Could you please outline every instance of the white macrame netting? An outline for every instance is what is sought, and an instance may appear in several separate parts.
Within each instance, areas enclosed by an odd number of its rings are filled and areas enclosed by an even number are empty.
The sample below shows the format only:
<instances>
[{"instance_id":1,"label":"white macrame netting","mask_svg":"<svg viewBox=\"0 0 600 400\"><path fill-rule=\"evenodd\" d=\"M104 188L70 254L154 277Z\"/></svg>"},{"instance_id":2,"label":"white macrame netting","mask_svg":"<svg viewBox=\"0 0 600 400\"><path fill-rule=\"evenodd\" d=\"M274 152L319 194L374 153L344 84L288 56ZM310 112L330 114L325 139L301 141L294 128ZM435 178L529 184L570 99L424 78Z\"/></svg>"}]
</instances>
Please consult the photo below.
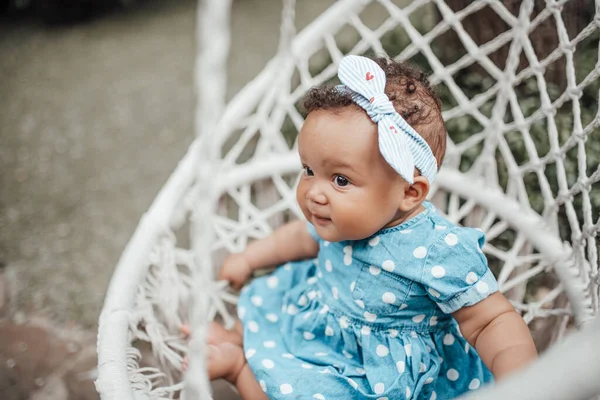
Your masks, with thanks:
<instances>
[{"instance_id":1,"label":"white macrame netting","mask_svg":"<svg viewBox=\"0 0 600 400\"><path fill-rule=\"evenodd\" d=\"M446 100L443 113L450 135L447 157L430 198L451 220L484 229L489 240L484 249L503 291L528 322L540 349L544 349L570 329L580 327L599 312L598 235L600 228L599 146L600 138L598 38L600 31L600 0L581 2L585 22L575 31L565 23L568 1L523 1L511 9L499 0L474 1L456 12L442 0L393 1L340 0L293 37L293 2L285 1L281 45L272 62L223 109L222 103L225 81L223 73L229 42L227 12L230 2L206 1L199 15L199 36L211 31L211 41L200 41L197 75L199 103L196 124L199 135L139 225L115 271L100 320L98 389L104 399L161 399L181 396L181 361L190 348L192 357L185 390L187 398L210 398L203 357L205 322L217 318L230 325L236 300L223 283L214 282L214 274L225 254L242 251L249 241L269 234L276 225L302 216L295 202L294 187L300 168L293 142L304 120L298 106L306 90L335 78L337 63L344 54L387 54L397 60L411 60L431 70L431 80ZM507 28L487 43L477 43L466 21L478 15L492 15ZM540 56L535 31L550 26L556 46ZM178 330L183 320L191 320L195 331L188 344ZM576 399L594 392L582 383L567 397ZM140 360L139 348L151 345L151 360ZM211 80L201 78L210 69ZM553 394L560 397L560 389L553 388Z\"/></svg>"}]
</instances>

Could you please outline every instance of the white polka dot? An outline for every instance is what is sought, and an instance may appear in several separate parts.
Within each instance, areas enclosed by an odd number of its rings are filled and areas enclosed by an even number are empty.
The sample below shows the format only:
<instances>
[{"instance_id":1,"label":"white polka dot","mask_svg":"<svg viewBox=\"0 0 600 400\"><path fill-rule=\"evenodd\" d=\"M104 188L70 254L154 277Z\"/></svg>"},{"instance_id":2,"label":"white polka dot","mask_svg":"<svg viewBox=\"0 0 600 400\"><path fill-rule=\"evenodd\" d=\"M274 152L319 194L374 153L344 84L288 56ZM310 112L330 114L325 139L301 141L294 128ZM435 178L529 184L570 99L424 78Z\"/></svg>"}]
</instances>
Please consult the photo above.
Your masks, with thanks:
<instances>
[{"instance_id":1,"label":"white polka dot","mask_svg":"<svg viewBox=\"0 0 600 400\"><path fill-rule=\"evenodd\" d=\"M413 231L410 229L407 229L400 231L400 234L409 234Z\"/></svg>"},{"instance_id":2,"label":"white polka dot","mask_svg":"<svg viewBox=\"0 0 600 400\"><path fill-rule=\"evenodd\" d=\"M250 359L252 357L256 354L256 350L251 348L246 351L245 354L246 359Z\"/></svg>"},{"instance_id":3,"label":"white polka dot","mask_svg":"<svg viewBox=\"0 0 600 400\"><path fill-rule=\"evenodd\" d=\"M478 281L478 277L476 273L472 272L469 272L466 277L466 283L470 285Z\"/></svg>"},{"instance_id":4,"label":"white polka dot","mask_svg":"<svg viewBox=\"0 0 600 400\"><path fill-rule=\"evenodd\" d=\"M267 341L263 342L264 347L268 348L272 348L276 347L276 342L274 341Z\"/></svg>"},{"instance_id":5,"label":"white polka dot","mask_svg":"<svg viewBox=\"0 0 600 400\"><path fill-rule=\"evenodd\" d=\"M390 272L394 271L395 267L395 263L391 260L385 260L382 265L382 268L387 271Z\"/></svg>"},{"instance_id":6,"label":"white polka dot","mask_svg":"<svg viewBox=\"0 0 600 400\"><path fill-rule=\"evenodd\" d=\"M326 352L319 352L315 353L315 356L320 357L324 357L328 356L328 353Z\"/></svg>"},{"instance_id":7,"label":"white polka dot","mask_svg":"<svg viewBox=\"0 0 600 400\"><path fill-rule=\"evenodd\" d=\"M329 309L328 305L325 304L321 309L319 312L319 314L324 314L328 312L329 310Z\"/></svg>"},{"instance_id":8,"label":"white polka dot","mask_svg":"<svg viewBox=\"0 0 600 400\"><path fill-rule=\"evenodd\" d=\"M366 370L362 368L358 367L355 369L358 374L360 375L364 375L366 374Z\"/></svg>"},{"instance_id":9,"label":"white polka dot","mask_svg":"<svg viewBox=\"0 0 600 400\"><path fill-rule=\"evenodd\" d=\"M350 359L354 358L353 357L352 354L351 354L347 351L346 350L342 350L343 355L347 358Z\"/></svg>"},{"instance_id":10,"label":"white polka dot","mask_svg":"<svg viewBox=\"0 0 600 400\"><path fill-rule=\"evenodd\" d=\"M332 264L330 260L326 260L325 263L325 267L326 271L331 272L332 272L333 268Z\"/></svg>"},{"instance_id":11,"label":"white polka dot","mask_svg":"<svg viewBox=\"0 0 600 400\"><path fill-rule=\"evenodd\" d=\"M408 307L408 305L407 304L403 304L400 306L400 310L402 310Z\"/></svg>"},{"instance_id":12,"label":"white polka dot","mask_svg":"<svg viewBox=\"0 0 600 400\"><path fill-rule=\"evenodd\" d=\"M473 379L468 386L470 390L475 390L479 388L481 384L480 380L478 379Z\"/></svg>"},{"instance_id":13,"label":"white polka dot","mask_svg":"<svg viewBox=\"0 0 600 400\"><path fill-rule=\"evenodd\" d=\"M369 268L369 272L373 275L376 276L380 274L381 270L379 267L374 266L370 266Z\"/></svg>"},{"instance_id":14,"label":"white polka dot","mask_svg":"<svg viewBox=\"0 0 600 400\"><path fill-rule=\"evenodd\" d=\"M465 343L465 349L464 347L465 353L468 353L470 349L470 347L469 343Z\"/></svg>"},{"instance_id":15,"label":"white polka dot","mask_svg":"<svg viewBox=\"0 0 600 400\"><path fill-rule=\"evenodd\" d=\"M322 394L318 393L317 393L312 396L312 397L318 400L325 400L325 398Z\"/></svg>"},{"instance_id":16,"label":"white polka dot","mask_svg":"<svg viewBox=\"0 0 600 400\"><path fill-rule=\"evenodd\" d=\"M274 367L274 363L273 361L268 359L264 359L262 362L262 364L265 368L270 369Z\"/></svg>"},{"instance_id":17,"label":"white polka dot","mask_svg":"<svg viewBox=\"0 0 600 400\"><path fill-rule=\"evenodd\" d=\"M266 392L267 390L266 383L262 380L260 380L259 383L260 386L263 391Z\"/></svg>"},{"instance_id":18,"label":"white polka dot","mask_svg":"<svg viewBox=\"0 0 600 400\"><path fill-rule=\"evenodd\" d=\"M436 391L432 392L430 399L431 400L436 400L437 398L436 392L434 392Z\"/></svg>"},{"instance_id":19,"label":"white polka dot","mask_svg":"<svg viewBox=\"0 0 600 400\"><path fill-rule=\"evenodd\" d=\"M411 331L411 333L410 331L411 337L416 338L418 337L417 333L415 331Z\"/></svg>"},{"instance_id":20,"label":"white polka dot","mask_svg":"<svg viewBox=\"0 0 600 400\"><path fill-rule=\"evenodd\" d=\"M445 240L446 244L450 246L455 246L458 242L459 241L457 236L455 234L451 233L447 235L444 240Z\"/></svg>"},{"instance_id":21,"label":"white polka dot","mask_svg":"<svg viewBox=\"0 0 600 400\"><path fill-rule=\"evenodd\" d=\"M316 337L315 336L312 332L304 332L303 335L304 339L307 340L312 340Z\"/></svg>"},{"instance_id":22,"label":"white polka dot","mask_svg":"<svg viewBox=\"0 0 600 400\"><path fill-rule=\"evenodd\" d=\"M331 372L328 368L324 368L320 370L319 373L324 374L332 373Z\"/></svg>"},{"instance_id":23,"label":"white polka dot","mask_svg":"<svg viewBox=\"0 0 600 400\"><path fill-rule=\"evenodd\" d=\"M277 315L273 313L270 313L265 316L267 320L269 320L271 322L276 322L278 321L278 317Z\"/></svg>"},{"instance_id":24,"label":"white polka dot","mask_svg":"<svg viewBox=\"0 0 600 400\"><path fill-rule=\"evenodd\" d=\"M431 273L435 278L442 278L446 273L446 271L443 266L438 265L433 267L432 266Z\"/></svg>"},{"instance_id":25,"label":"white polka dot","mask_svg":"<svg viewBox=\"0 0 600 400\"><path fill-rule=\"evenodd\" d=\"M363 326L361 329L361 334L364 335L369 335L371 332L371 328L368 326Z\"/></svg>"},{"instance_id":26,"label":"white polka dot","mask_svg":"<svg viewBox=\"0 0 600 400\"><path fill-rule=\"evenodd\" d=\"M351 265L352 261L352 257L351 254L345 254L343 260L344 260L344 264L347 266Z\"/></svg>"},{"instance_id":27,"label":"white polka dot","mask_svg":"<svg viewBox=\"0 0 600 400\"><path fill-rule=\"evenodd\" d=\"M308 299L312 300L317 297L317 292L313 290L312 290L308 292L306 296L307 296Z\"/></svg>"},{"instance_id":28,"label":"white polka dot","mask_svg":"<svg viewBox=\"0 0 600 400\"><path fill-rule=\"evenodd\" d=\"M293 392L293 389L291 385L286 383L280 386L280 390L282 394L289 394Z\"/></svg>"},{"instance_id":29,"label":"white polka dot","mask_svg":"<svg viewBox=\"0 0 600 400\"><path fill-rule=\"evenodd\" d=\"M443 344L448 346L453 344L455 341L455 339L453 335L449 333L443 337Z\"/></svg>"},{"instance_id":30,"label":"white polka dot","mask_svg":"<svg viewBox=\"0 0 600 400\"><path fill-rule=\"evenodd\" d=\"M291 265L292 264L288 263L286 264L285 264L283 268L286 270L291 270Z\"/></svg>"},{"instance_id":31,"label":"white polka dot","mask_svg":"<svg viewBox=\"0 0 600 400\"><path fill-rule=\"evenodd\" d=\"M489 291L489 287L488 284L482 281L479 281L475 286L478 292L482 294L484 294L488 292Z\"/></svg>"},{"instance_id":32,"label":"white polka dot","mask_svg":"<svg viewBox=\"0 0 600 400\"><path fill-rule=\"evenodd\" d=\"M422 246L418 247L413 251L413 256L416 258L420 259L425 258L427 254L427 250L426 247Z\"/></svg>"},{"instance_id":33,"label":"white polka dot","mask_svg":"<svg viewBox=\"0 0 600 400\"><path fill-rule=\"evenodd\" d=\"M364 312L364 316L366 320L370 322L374 322L377 318L377 315L369 312Z\"/></svg>"},{"instance_id":34,"label":"white polka dot","mask_svg":"<svg viewBox=\"0 0 600 400\"><path fill-rule=\"evenodd\" d=\"M349 321L347 317L343 316L341 318L340 316L339 323L341 328L344 329L348 328L349 324Z\"/></svg>"},{"instance_id":35,"label":"white polka dot","mask_svg":"<svg viewBox=\"0 0 600 400\"><path fill-rule=\"evenodd\" d=\"M339 292L337 288L338 287L332 287L331 291L332 291L333 298L337 300L339 297Z\"/></svg>"},{"instance_id":36,"label":"white polka dot","mask_svg":"<svg viewBox=\"0 0 600 400\"><path fill-rule=\"evenodd\" d=\"M355 303L362 309L366 308L365 307L365 305L363 301L361 300L355 300Z\"/></svg>"},{"instance_id":37,"label":"white polka dot","mask_svg":"<svg viewBox=\"0 0 600 400\"><path fill-rule=\"evenodd\" d=\"M306 363L302 363L301 366L302 368L307 369L312 369L313 367L313 365Z\"/></svg>"},{"instance_id":38,"label":"white polka dot","mask_svg":"<svg viewBox=\"0 0 600 400\"><path fill-rule=\"evenodd\" d=\"M382 301L387 304L392 304L395 302L396 298L396 297L393 293L389 292L385 292L382 297Z\"/></svg>"},{"instance_id":39,"label":"white polka dot","mask_svg":"<svg viewBox=\"0 0 600 400\"><path fill-rule=\"evenodd\" d=\"M385 388L385 387L384 383L380 382L376 384L375 383L374 390L376 394L381 394L384 392Z\"/></svg>"},{"instance_id":40,"label":"white polka dot","mask_svg":"<svg viewBox=\"0 0 600 400\"><path fill-rule=\"evenodd\" d=\"M447 371L447 377L450 381L454 381L458 380L459 376L459 374L457 370L452 368Z\"/></svg>"},{"instance_id":41,"label":"white polka dot","mask_svg":"<svg viewBox=\"0 0 600 400\"><path fill-rule=\"evenodd\" d=\"M412 393L410 387L406 387L406 398L408 399L410 398Z\"/></svg>"},{"instance_id":42,"label":"white polka dot","mask_svg":"<svg viewBox=\"0 0 600 400\"><path fill-rule=\"evenodd\" d=\"M307 279L307 283L312 285L313 284L314 284L319 280L315 277L311 277Z\"/></svg>"},{"instance_id":43,"label":"white polka dot","mask_svg":"<svg viewBox=\"0 0 600 400\"><path fill-rule=\"evenodd\" d=\"M399 333L398 330L394 329L391 329L388 331L390 336L393 338L397 337Z\"/></svg>"},{"instance_id":44,"label":"white polka dot","mask_svg":"<svg viewBox=\"0 0 600 400\"><path fill-rule=\"evenodd\" d=\"M268 278L266 282L267 282L267 286L272 289L276 288L278 286L279 282L278 278L274 276L272 276Z\"/></svg>"},{"instance_id":45,"label":"white polka dot","mask_svg":"<svg viewBox=\"0 0 600 400\"><path fill-rule=\"evenodd\" d=\"M259 331L260 328L257 322L253 321L249 321L247 326L250 331L255 333Z\"/></svg>"},{"instance_id":46,"label":"white polka dot","mask_svg":"<svg viewBox=\"0 0 600 400\"><path fill-rule=\"evenodd\" d=\"M430 326L434 326L437 325L438 321L437 320L437 316L432 316L430 319L429 324Z\"/></svg>"},{"instance_id":47,"label":"white polka dot","mask_svg":"<svg viewBox=\"0 0 600 400\"><path fill-rule=\"evenodd\" d=\"M355 281L351 283L350 286L350 291L351 293L354 292L356 283Z\"/></svg>"},{"instance_id":48,"label":"white polka dot","mask_svg":"<svg viewBox=\"0 0 600 400\"><path fill-rule=\"evenodd\" d=\"M406 344L405 346L404 344L404 348L406 355L406 356L410 357L412 352L412 349L411 344Z\"/></svg>"},{"instance_id":49,"label":"white polka dot","mask_svg":"<svg viewBox=\"0 0 600 400\"><path fill-rule=\"evenodd\" d=\"M435 290L436 289L430 288L429 287L428 291L433 297L438 298L440 297L440 293Z\"/></svg>"},{"instance_id":50,"label":"white polka dot","mask_svg":"<svg viewBox=\"0 0 600 400\"><path fill-rule=\"evenodd\" d=\"M387 397L380 397L375 400L389 400L389 398Z\"/></svg>"},{"instance_id":51,"label":"white polka dot","mask_svg":"<svg viewBox=\"0 0 600 400\"><path fill-rule=\"evenodd\" d=\"M298 310L296 306L292 304L290 304L287 308L287 313L290 315L294 315L298 313Z\"/></svg>"},{"instance_id":52,"label":"white polka dot","mask_svg":"<svg viewBox=\"0 0 600 400\"><path fill-rule=\"evenodd\" d=\"M330 243L329 241L324 241L324 246L327 247L331 244Z\"/></svg>"},{"instance_id":53,"label":"white polka dot","mask_svg":"<svg viewBox=\"0 0 600 400\"><path fill-rule=\"evenodd\" d=\"M318 279L322 278L323 275L322 274L320 270L317 270L317 275L316 273Z\"/></svg>"},{"instance_id":54,"label":"white polka dot","mask_svg":"<svg viewBox=\"0 0 600 400\"><path fill-rule=\"evenodd\" d=\"M396 367L399 374L400 374L404 373L405 369L405 362L403 361L399 361L396 363Z\"/></svg>"},{"instance_id":55,"label":"white polka dot","mask_svg":"<svg viewBox=\"0 0 600 400\"><path fill-rule=\"evenodd\" d=\"M421 314L414 316L412 319L413 322L418 323L422 322L424 320L425 316L424 314Z\"/></svg>"},{"instance_id":56,"label":"white polka dot","mask_svg":"<svg viewBox=\"0 0 600 400\"><path fill-rule=\"evenodd\" d=\"M424 384L431 384L434 380L434 378L433 377L429 377L425 380Z\"/></svg>"},{"instance_id":57,"label":"white polka dot","mask_svg":"<svg viewBox=\"0 0 600 400\"><path fill-rule=\"evenodd\" d=\"M376 354L380 357L384 357L388 355L389 353L389 348L384 345L381 344L376 347Z\"/></svg>"},{"instance_id":58,"label":"white polka dot","mask_svg":"<svg viewBox=\"0 0 600 400\"><path fill-rule=\"evenodd\" d=\"M354 389L358 388L358 384L353 380L349 378L348 381L348 382Z\"/></svg>"},{"instance_id":59,"label":"white polka dot","mask_svg":"<svg viewBox=\"0 0 600 400\"><path fill-rule=\"evenodd\" d=\"M240 319L244 319L246 312L246 308L244 307L239 307L238 310L238 316Z\"/></svg>"},{"instance_id":60,"label":"white polka dot","mask_svg":"<svg viewBox=\"0 0 600 400\"><path fill-rule=\"evenodd\" d=\"M348 245L343 248L343 252L346 254L351 254L352 252L352 246Z\"/></svg>"},{"instance_id":61,"label":"white polka dot","mask_svg":"<svg viewBox=\"0 0 600 400\"><path fill-rule=\"evenodd\" d=\"M328 336L332 336L334 335L334 331L333 331L332 327L328 326L325 329L325 335Z\"/></svg>"},{"instance_id":62,"label":"white polka dot","mask_svg":"<svg viewBox=\"0 0 600 400\"><path fill-rule=\"evenodd\" d=\"M447 228L447 226L441 225L436 225L435 228L435 230L446 230Z\"/></svg>"},{"instance_id":63,"label":"white polka dot","mask_svg":"<svg viewBox=\"0 0 600 400\"><path fill-rule=\"evenodd\" d=\"M282 356L283 358L290 359L295 359L295 356L289 353L283 353Z\"/></svg>"},{"instance_id":64,"label":"white polka dot","mask_svg":"<svg viewBox=\"0 0 600 400\"><path fill-rule=\"evenodd\" d=\"M419 371L420 373L424 373L427 369L426 365L422 362L420 363L420 367Z\"/></svg>"},{"instance_id":65,"label":"white polka dot","mask_svg":"<svg viewBox=\"0 0 600 400\"><path fill-rule=\"evenodd\" d=\"M373 247L380 243L380 238L379 236L375 236L368 241L369 245Z\"/></svg>"},{"instance_id":66,"label":"white polka dot","mask_svg":"<svg viewBox=\"0 0 600 400\"><path fill-rule=\"evenodd\" d=\"M308 302L308 300L306 296L303 295L299 297L298 301L298 305L303 306L305 306Z\"/></svg>"}]
</instances>

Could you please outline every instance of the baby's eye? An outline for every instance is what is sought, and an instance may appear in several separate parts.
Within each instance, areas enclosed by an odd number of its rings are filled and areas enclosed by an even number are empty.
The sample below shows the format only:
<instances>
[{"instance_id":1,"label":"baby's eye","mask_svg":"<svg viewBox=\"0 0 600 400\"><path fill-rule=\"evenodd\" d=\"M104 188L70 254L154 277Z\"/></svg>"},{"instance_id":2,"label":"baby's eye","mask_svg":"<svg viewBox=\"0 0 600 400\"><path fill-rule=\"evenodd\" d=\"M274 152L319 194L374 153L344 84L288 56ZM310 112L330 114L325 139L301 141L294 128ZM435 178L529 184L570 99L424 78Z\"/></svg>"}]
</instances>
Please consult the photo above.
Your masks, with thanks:
<instances>
[{"instance_id":1,"label":"baby's eye","mask_svg":"<svg viewBox=\"0 0 600 400\"><path fill-rule=\"evenodd\" d=\"M304 173L308 176L314 176L314 173L310 167L306 166L304 166Z\"/></svg>"},{"instance_id":2,"label":"baby's eye","mask_svg":"<svg viewBox=\"0 0 600 400\"><path fill-rule=\"evenodd\" d=\"M334 181L337 186L342 187L349 185L349 180L345 177L341 175L337 175L334 177Z\"/></svg>"}]
</instances>

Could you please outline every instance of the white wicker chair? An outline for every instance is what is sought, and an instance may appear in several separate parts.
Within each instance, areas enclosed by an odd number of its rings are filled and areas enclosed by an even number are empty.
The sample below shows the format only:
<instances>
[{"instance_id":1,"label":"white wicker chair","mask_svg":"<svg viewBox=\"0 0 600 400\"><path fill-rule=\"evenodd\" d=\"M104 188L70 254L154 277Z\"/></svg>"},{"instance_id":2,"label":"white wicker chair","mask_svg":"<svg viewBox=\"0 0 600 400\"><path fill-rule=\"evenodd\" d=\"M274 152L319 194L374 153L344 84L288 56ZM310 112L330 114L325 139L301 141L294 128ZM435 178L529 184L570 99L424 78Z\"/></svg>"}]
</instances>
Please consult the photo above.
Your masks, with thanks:
<instances>
[{"instance_id":1,"label":"white wicker chair","mask_svg":"<svg viewBox=\"0 0 600 400\"><path fill-rule=\"evenodd\" d=\"M114 273L100 319L98 343L99 363L98 390L104 399L158 399L179 397L184 387L185 398L210 398L210 392L204 369L203 351L205 322L219 316L227 324L232 322L231 312L237 298L212 277L225 253L241 251L249 240L262 237L289 218L301 217L294 195L294 184L300 168L293 141L304 120L296 106L307 89L333 78L342 54L386 53L390 36L406 42L392 58L425 61L432 71L431 82L445 89L454 102L443 110L451 136L446 160L430 198L452 220L481 227L488 235L485 251L502 289L531 326L541 348L561 338L569 327L581 328L599 312L598 244L600 166L590 165L591 143L599 142L598 86L600 63L585 70L574 55L584 51L598 61L598 47L589 47L600 31L600 0L596 0L589 24L569 38L560 10L568 0L547 0L544 8L533 17L534 0L523 0L516 16L498 0L479 0L454 13L443 0L416 0L400 6L389 0L339 0L295 37L293 31L294 1L285 1L281 43L278 53L265 69L223 109L224 73L228 44L228 1L204 1L199 13L199 53L196 77L199 100L196 125L199 135L140 223ZM476 398L517 398L582 399L599 392L599 358L572 343L552 350L532 369L489 392L484 388ZM462 24L466 17L489 6L510 29L479 47ZM530 38L532 31L551 20L556 29L559 46L539 60ZM459 59L445 63L435 42L449 29L455 31L462 46ZM455 80L466 71L491 83L475 95L466 94ZM559 59L564 59L564 87L547 85L545 70ZM156 365L140 368L138 342L150 342ZM577 357L587 357L590 367L552 372L557 362L576 364ZM600 330L597 324L577 334L598 352L600 343L592 339ZM178 329L183 320L192 320L195 334L187 344ZM185 385L181 381L181 360L189 348L192 357ZM508 45L508 55L501 69L489 55ZM468 137L457 136L455 126L480 126ZM533 85L536 99L524 98L522 86ZM435 6L442 18L439 23L430 23Z\"/></svg>"}]
</instances>

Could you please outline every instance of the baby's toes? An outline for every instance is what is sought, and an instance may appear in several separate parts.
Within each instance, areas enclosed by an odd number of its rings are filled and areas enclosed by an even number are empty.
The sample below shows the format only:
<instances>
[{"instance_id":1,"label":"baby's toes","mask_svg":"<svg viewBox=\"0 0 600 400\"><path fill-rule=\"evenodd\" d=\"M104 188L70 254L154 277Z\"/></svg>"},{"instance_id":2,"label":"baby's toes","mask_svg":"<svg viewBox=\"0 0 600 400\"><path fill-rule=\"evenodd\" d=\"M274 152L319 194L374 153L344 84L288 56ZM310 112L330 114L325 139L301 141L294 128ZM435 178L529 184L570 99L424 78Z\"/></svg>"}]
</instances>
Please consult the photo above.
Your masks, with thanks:
<instances>
[{"instance_id":1,"label":"baby's toes","mask_svg":"<svg viewBox=\"0 0 600 400\"><path fill-rule=\"evenodd\" d=\"M180 326L180 330L181 332L186 338L190 336L191 332L190 326L186 323L185 323Z\"/></svg>"}]
</instances>

